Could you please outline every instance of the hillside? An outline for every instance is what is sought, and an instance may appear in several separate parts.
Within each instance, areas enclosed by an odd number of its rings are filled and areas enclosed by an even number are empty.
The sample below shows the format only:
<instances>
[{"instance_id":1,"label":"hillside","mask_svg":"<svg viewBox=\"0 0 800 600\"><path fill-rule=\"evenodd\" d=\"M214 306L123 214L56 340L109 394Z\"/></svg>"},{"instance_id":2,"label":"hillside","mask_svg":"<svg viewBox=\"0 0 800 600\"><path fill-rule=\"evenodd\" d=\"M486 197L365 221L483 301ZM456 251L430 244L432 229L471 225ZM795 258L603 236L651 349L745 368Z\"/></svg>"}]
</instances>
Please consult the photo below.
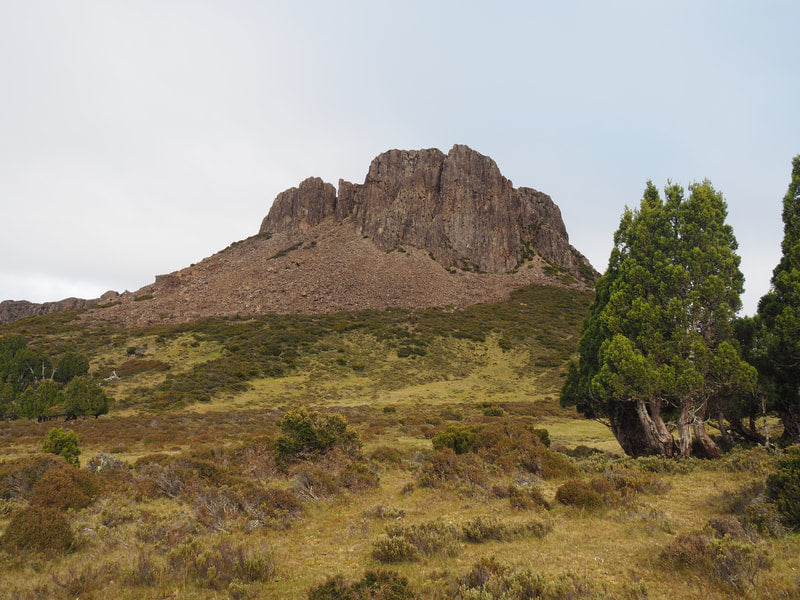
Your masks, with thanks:
<instances>
[{"instance_id":1,"label":"hillside","mask_svg":"<svg viewBox=\"0 0 800 600\"><path fill-rule=\"evenodd\" d=\"M592 294L569 288L533 285L513 292L507 301L456 308L366 310L327 314L274 314L129 328L87 317L96 308L57 313L0 327L0 336L18 334L52 358L72 350L90 357L90 372L112 398L110 414L68 422L4 421L0 426L0 561L0 598L238 599L261 598L486 598L568 600L665 600L676 597L779 599L797 597L797 533L787 534L763 492L766 477L775 471L775 459L761 449L739 449L717 461L624 458L608 428L558 407L557 395ZM64 425L78 435L81 469L38 451L49 429ZM293 431L306 440L335 440L324 452L286 442ZM343 425L329 438L302 428L309 422L320 428ZM372 587L360 595L345 595L353 586Z\"/></svg>"},{"instance_id":2,"label":"hillside","mask_svg":"<svg viewBox=\"0 0 800 600\"><path fill-rule=\"evenodd\" d=\"M268 313L329 313L345 310L447 306L461 307L506 299L512 291L534 283L590 290L598 273L570 243L558 206L545 194L529 188L516 188L502 175L494 161L465 146L456 146L446 155L438 150L390 151L373 159L363 185L340 181L339 190L315 177L278 195L257 234L184 269L156 277L154 283L134 292L118 295L110 291L98 300L39 304L6 301L0 305L0 323L56 311L61 308L94 307L89 316L127 326L161 323L184 323L211 316L253 316Z\"/></svg>"}]
</instances>

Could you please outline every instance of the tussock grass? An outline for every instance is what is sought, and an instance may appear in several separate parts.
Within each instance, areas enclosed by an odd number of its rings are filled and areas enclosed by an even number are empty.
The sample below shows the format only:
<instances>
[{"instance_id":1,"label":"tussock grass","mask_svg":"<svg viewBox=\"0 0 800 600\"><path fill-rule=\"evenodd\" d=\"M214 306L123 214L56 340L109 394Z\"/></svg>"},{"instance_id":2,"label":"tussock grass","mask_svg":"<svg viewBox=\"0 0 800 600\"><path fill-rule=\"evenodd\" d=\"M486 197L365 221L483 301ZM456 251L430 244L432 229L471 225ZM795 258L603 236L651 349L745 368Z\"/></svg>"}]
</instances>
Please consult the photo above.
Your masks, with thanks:
<instances>
[{"instance_id":1,"label":"tussock grass","mask_svg":"<svg viewBox=\"0 0 800 600\"><path fill-rule=\"evenodd\" d=\"M427 598L511 598L522 589L539 589L543 598L609 598L661 600L674 597L786 599L800 595L796 574L800 569L797 533L787 532L764 493L766 479L775 471L775 458L758 450L736 450L718 462L625 458L608 429L557 406L558 391L589 297L566 290L529 288L507 302L461 310L375 311L322 316L267 316L256 319L212 319L189 325L123 331L81 319L87 312L34 319L1 330L23 332L38 347L90 355L93 374L135 358L169 365L168 371L142 370L105 385L113 401L109 415L69 423L80 439L84 472L94 484L47 514L68 540L56 549L20 546L12 521L37 498L53 499L53 481L81 488L60 459L38 453L42 438L54 423L0 422L0 532L10 538L0 551L0 598L84 598L151 599L174 596L196 599L324 597L325 592L390 594ZM302 445L283 466L277 458L281 418L302 406L346 423L363 443L359 452ZM433 444L450 426L472 434L465 453ZM570 485L591 495L600 506L590 510L558 501L559 491ZM702 573L689 563L706 564ZM382 560L393 556L389 571Z\"/></svg>"}]
</instances>

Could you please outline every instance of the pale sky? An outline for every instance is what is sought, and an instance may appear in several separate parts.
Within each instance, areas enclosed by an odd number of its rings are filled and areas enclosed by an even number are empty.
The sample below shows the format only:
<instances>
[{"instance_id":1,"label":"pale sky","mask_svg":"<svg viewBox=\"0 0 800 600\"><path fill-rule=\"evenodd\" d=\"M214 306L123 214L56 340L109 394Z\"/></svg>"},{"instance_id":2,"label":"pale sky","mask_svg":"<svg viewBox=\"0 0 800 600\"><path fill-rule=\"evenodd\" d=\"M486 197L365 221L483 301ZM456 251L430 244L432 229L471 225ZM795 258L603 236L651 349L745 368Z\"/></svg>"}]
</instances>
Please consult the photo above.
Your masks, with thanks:
<instances>
[{"instance_id":1,"label":"pale sky","mask_svg":"<svg viewBox=\"0 0 800 600\"><path fill-rule=\"evenodd\" d=\"M255 233L276 194L311 176L362 183L372 158L389 149L449 148L459 142L493 158L515 186L533 187L550 195L561 209L572 243L604 272L623 207L637 205L648 178L661 188L670 180L685 185L708 178L726 196L745 276L744 313L752 315L780 256L781 202L789 182L792 156L800 153L800 2L715 0L661 1L355 1L319 2L119 0L0 0L0 298L42 302L71 296L96 297L108 290L134 290Z\"/></svg>"}]
</instances>

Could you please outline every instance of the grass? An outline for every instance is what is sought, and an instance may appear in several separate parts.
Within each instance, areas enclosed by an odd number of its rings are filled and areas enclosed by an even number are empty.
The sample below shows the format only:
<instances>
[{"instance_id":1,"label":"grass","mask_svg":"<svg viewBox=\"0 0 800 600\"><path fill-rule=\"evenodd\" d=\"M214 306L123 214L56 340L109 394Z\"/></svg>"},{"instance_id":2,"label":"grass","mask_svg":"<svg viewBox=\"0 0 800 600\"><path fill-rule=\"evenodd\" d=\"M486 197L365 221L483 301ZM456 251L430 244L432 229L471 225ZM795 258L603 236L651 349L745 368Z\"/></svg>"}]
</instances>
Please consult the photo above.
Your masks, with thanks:
<instances>
[{"instance_id":1,"label":"grass","mask_svg":"<svg viewBox=\"0 0 800 600\"><path fill-rule=\"evenodd\" d=\"M323 316L269 316L245 321L218 319L183 326L121 331L83 319L90 310L33 319L0 328L0 334L23 331L34 345L56 354L70 349L90 356L92 374L126 363L129 348L141 349L135 359L168 365L169 370L140 370L105 385L113 401L109 415L68 423L79 437L84 470L93 456L105 452L125 463L98 474L100 491L88 507L64 510L74 536L73 547L50 556L0 549L0 598L306 598L309 591L337 574L354 583L368 571L390 570L408 578L410 588L423 598L451 598L476 565L506 564L508 576L529 569L549 586L551 597L657 600L678 597L778 599L798 596L799 535L759 536L756 546L772 563L740 588L663 560L662 552L680 536L703 531L711 519L727 517L747 502L772 470L772 459L750 450L713 462L661 463L626 459L607 428L558 406L558 391L590 298L572 291L529 287L506 302L462 310L375 311ZM428 488L421 477L433 451L431 438L449 425L491 426L547 428L552 447L572 468L544 478L486 447L464 460L481 474L480 486L456 480ZM275 460L276 423L288 409L302 405L343 416L364 441L360 458L337 450L281 470ZM0 531L5 531L15 512L27 505L43 466L22 468L33 461L52 423L0 422ZM420 553L416 560L385 563L375 558L375 544L391 531L403 533L425 546L412 532L447 532L443 551ZM600 511L557 502L557 490L571 478L590 483L606 495ZM595 482L623 470L631 477L654 471L657 482L627 496ZM535 502L514 508L508 489L539 491L548 506ZM581 593L552 595L564 581L585 585ZM228 369L237 377L213 379Z\"/></svg>"}]
</instances>

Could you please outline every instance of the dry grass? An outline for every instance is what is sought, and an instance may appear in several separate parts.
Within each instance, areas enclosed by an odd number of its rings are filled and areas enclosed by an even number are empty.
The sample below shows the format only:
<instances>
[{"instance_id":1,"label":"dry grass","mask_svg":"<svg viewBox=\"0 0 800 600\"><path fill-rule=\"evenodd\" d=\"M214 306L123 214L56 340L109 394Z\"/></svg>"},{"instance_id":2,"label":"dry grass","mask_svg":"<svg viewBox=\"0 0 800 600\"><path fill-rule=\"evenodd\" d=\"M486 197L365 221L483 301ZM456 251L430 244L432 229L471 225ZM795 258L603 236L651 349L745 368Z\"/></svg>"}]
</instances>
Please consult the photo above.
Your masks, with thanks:
<instances>
[{"instance_id":1,"label":"dry grass","mask_svg":"<svg viewBox=\"0 0 800 600\"><path fill-rule=\"evenodd\" d=\"M211 323L205 335L190 331L100 332L83 338L65 330L52 344L94 344L93 368L119 365L129 357L129 348L143 348L142 358L170 364L169 372L142 372L107 386L116 402L107 416L68 423L79 436L83 465L100 452L122 459L126 466L98 474L101 489L89 507L65 510L74 538L73 548L51 557L0 549L0 598L156 599L305 598L311 588L340 573L348 582L361 579L365 571L388 568L372 552L389 528L441 523L460 533L447 551L387 565L424 598L447 598L479 559L495 558L515 570L529 568L546 582L589 581L593 591L565 597L665 600L677 597L723 599L800 597L800 539L795 532L782 537L761 536L757 543L773 566L758 571L753 584L737 589L705 575L663 562L662 551L681 535L701 531L711 519L731 516L730 510L752 499L741 490L757 489L767 476L771 459L753 451L714 463L693 460L655 474L659 482L624 496L607 480L603 509L590 511L556 502L557 489L569 479L596 480L624 468L633 478L647 463L612 457L623 453L607 428L559 407L557 398L564 372L562 363L547 367L548 349L533 338L558 334L533 330L504 350L499 342L513 327L468 339L428 335L423 356L398 358L396 340L361 329L334 328L294 357L296 369L279 377L257 377L247 381L246 389L219 391L206 400L167 410L149 403L166 374L187 373L226 354L225 327ZM571 451L580 445L600 452L571 459L577 470L546 479L488 452L464 460L482 472L480 486L456 482L425 488L420 477L431 454L433 436L451 425L477 426L500 422L548 430L552 448ZM362 459L337 452L280 470L271 445L280 432L274 423L289 409L301 405L343 415L363 438ZM5 531L15 511L27 505L40 472L10 467L35 455L53 423L0 422L0 531ZM533 501L524 508L512 506L508 489L539 491L549 507ZM500 408L503 416L487 416L487 406ZM527 534L533 523L540 523L542 535ZM566 348L576 325L559 339Z\"/></svg>"}]
</instances>

